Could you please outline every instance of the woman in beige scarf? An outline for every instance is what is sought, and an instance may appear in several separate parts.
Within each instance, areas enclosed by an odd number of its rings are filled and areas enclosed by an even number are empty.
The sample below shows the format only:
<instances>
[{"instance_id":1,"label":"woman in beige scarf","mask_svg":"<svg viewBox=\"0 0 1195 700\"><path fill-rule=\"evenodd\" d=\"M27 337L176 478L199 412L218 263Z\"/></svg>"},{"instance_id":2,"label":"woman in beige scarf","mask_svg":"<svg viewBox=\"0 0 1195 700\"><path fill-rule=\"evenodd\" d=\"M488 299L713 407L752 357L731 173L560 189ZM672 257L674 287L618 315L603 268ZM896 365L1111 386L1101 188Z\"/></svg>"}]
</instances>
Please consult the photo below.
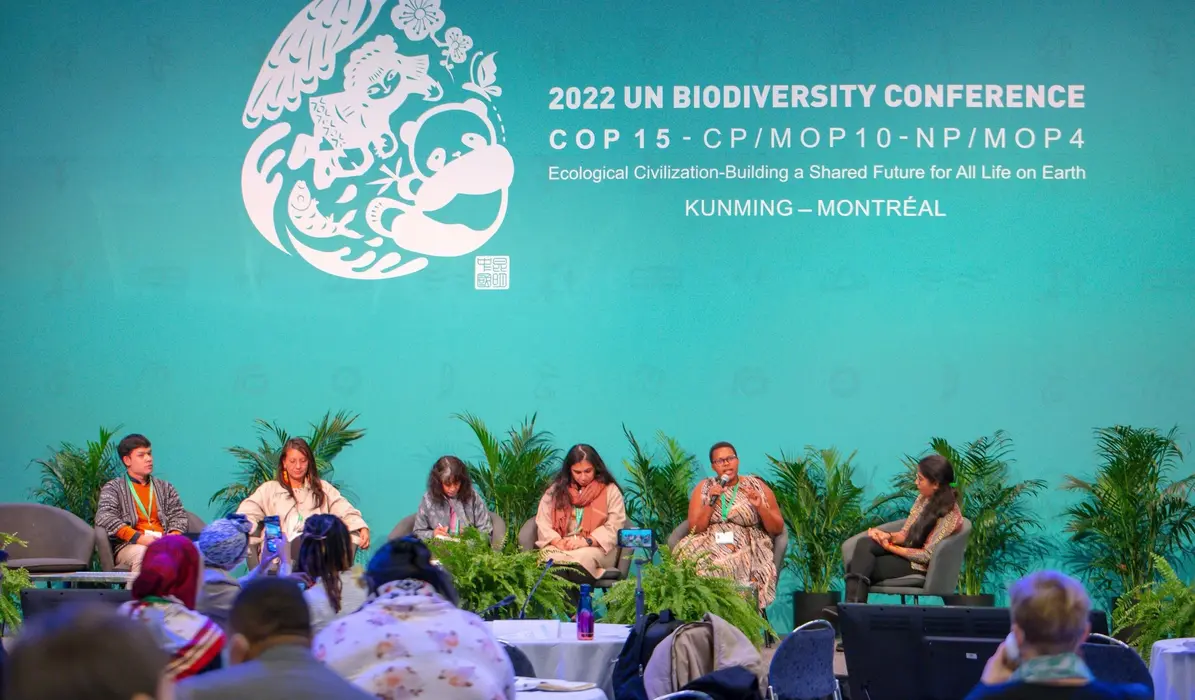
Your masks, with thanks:
<instances>
[{"instance_id":1,"label":"woman in beige scarf","mask_svg":"<svg viewBox=\"0 0 1195 700\"><path fill-rule=\"evenodd\" d=\"M537 547L558 563L574 563L582 567L591 579L577 582L591 583L602 575L615 561L618 532L626 523L625 503L620 489L596 450L591 445L577 444L567 452L560 471L540 501L536 518L537 532Z\"/></svg>"}]
</instances>

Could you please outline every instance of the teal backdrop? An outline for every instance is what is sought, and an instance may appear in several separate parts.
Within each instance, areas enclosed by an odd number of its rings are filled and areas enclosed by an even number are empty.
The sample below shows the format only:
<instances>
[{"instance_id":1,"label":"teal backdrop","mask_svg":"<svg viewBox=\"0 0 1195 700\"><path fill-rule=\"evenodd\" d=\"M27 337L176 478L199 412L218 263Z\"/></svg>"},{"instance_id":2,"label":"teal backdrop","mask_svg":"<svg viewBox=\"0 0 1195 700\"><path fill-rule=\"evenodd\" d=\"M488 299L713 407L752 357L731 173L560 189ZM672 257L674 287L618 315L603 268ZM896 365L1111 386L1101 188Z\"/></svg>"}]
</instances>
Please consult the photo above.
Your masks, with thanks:
<instances>
[{"instance_id":1,"label":"teal backdrop","mask_svg":"<svg viewBox=\"0 0 1195 700\"><path fill-rule=\"evenodd\" d=\"M27 463L60 441L83 442L105 424L149 435L161 474L178 486L189 508L212 518L207 499L234 471L225 447L254 442L253 419L265 418L298 432L329 409L357 411L368 434L335 464L378 536L415 508L430 464L444 452L475 458L478 449L453 413L469 410L501 430L534 413L561 447L589 441L614 465L628 455L621 424L646 437L662 429L702 457L717 439L734 441L748 471L762 472L765 454L812 444L858 451L865 478L876 490L934 435L961 442L1005 428L1016 442L1017 473L1050 481L1094 469L1092 428L1117 424L1195 427L1195 178L1190 97L1195 91L1195 4L1158 0L1130 4L926 2L905 9L877 1L712 3L411 0L341 2L338 12L377 13L372 25L351 21L331 40L313 23L291 35L279 69L253 92L276 40L305 15L302 0L68 2L7 4L0 34L2 272L4 500L26 500L37 475ZM886 84L1082 84L1082 109L893 108L881 101ZM673 109L673 85L767 85L879 85L868 108ZM1085 179L814 180L807 172L815 164L840 167L1083 168ZM728 165L807 169L804 180L552 180L549 169ZM350 279L306 262L294 241L313 251L398 252L409 273L385 279ZM907 199L929 203L946 216L821 216L819 200ZM792 216L693 216L686 200L792 200ZM244 164L256 141L277 124L285 132L273 161L277 203ZM614 87L614 110L551 109L552 89ZM319 153L290 169L301 135L308 146L378 149L366 172ZM834 146L771 148L771 129L810 128L848 134ZM623 87L663 86L664 109L626 109ZM508 289L476 289L500 277L477 277L478 256L507 256ZM414 126L436 98L459 108L443 115L432 143ZM596 129L596 149L552 148L550 133ZM1051 489L1038 506L1055 534L1064 495ZM293 88L320 71L319 46L341 49L309 93ZM378 42L373 53L350 54L383 34L394 37L397 58ZM983 148L988 129L1009 129L1006 148ZM335 254L318 265L360 275L370 259L343 267ZM1029 149L1011 144L1016 128L1032 129L1039 140ZM917 129L938 129L936 147L916 146ZM484 151L486 171L451 167ZM370 105L409 92L392 115ZM789 620L784 585L772 619ZM947 149L940 131L949 126L963 135ZM1048 150L1040 140L1049 127L1063 134ZM709 128L720 129L721 148L704 143ZM658 129L669 129L669 147L654 147ZM618 130L620 141L602 148L605 129ZM748 138L728 148L735 127ZM302 178L315 195L292 189Z\"/></svg>"}]
</instances>

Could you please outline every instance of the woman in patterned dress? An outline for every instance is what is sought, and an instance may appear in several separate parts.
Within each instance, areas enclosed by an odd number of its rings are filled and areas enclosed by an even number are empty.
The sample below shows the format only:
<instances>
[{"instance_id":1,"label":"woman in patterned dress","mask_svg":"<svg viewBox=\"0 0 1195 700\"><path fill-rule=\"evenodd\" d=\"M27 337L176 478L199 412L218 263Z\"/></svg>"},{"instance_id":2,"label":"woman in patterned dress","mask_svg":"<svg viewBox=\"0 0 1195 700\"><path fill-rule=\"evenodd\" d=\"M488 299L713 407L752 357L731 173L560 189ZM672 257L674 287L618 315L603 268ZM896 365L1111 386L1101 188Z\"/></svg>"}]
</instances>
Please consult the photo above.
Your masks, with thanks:
<instances>
[{"instance_id":1,"label":"woman in patterned dress","mask_svg":"<svg viewBox=\"0 0 1195 700\"><path fill-rule=\"evenodd\" d=\"M448 573L431 564L431 555L425 544L412 536L389 541L371 560L365 574L370 590L368 601L357 611L335 620L316 635L312 644L316 658L360 688L382 700L398 700L417 697L429 700L515 700L515 676L511 661L489 627L477 615L457 608L457 595Z\"/></svg>"},{"instance_id":2,"label":"woman in patterned dress","mask_svg":"<svg viewBox=\"0 0 1195 700\"><path fill-rule=\"evenodd\" d=\"M703 480L694 488L689 505L689 534L676 545L675 556L699 560L700 571L730 576L741 585L750 587L757 593L760 607L765 608L774 600L778 575L774 562L773 538L783 532L785 525L774 495L768 486L759 477L739 475L739 460L735 448L728 442L719 442L710 449L710 461L716 477Z\"/></svg>"}]
</instances>

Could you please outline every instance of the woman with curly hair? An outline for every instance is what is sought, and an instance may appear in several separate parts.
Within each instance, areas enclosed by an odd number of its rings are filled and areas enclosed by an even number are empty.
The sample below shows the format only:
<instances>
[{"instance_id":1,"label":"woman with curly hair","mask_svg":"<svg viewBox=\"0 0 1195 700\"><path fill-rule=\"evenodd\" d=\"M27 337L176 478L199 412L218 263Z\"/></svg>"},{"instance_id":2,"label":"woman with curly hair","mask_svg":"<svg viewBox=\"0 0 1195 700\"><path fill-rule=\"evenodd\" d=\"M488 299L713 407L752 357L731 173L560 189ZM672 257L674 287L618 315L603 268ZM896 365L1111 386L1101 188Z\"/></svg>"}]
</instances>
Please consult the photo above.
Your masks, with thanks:
<instances>
[{"instance_id":1,"label":"woman with curly hair","mask_svg":"<svg viewBox=\"0 0 1195 700\"><path fill-rule=\"evenodd\" d=\"M492 533L493 527L491 516L484 502L474 490L466 465L456 456L443 456L435 462L429 474L427 488L417 511L413 530L413 534L420 539L427 540L434 537L454 536L466 529L472 527L487 535Z\"/></svg>"}]
</instances>

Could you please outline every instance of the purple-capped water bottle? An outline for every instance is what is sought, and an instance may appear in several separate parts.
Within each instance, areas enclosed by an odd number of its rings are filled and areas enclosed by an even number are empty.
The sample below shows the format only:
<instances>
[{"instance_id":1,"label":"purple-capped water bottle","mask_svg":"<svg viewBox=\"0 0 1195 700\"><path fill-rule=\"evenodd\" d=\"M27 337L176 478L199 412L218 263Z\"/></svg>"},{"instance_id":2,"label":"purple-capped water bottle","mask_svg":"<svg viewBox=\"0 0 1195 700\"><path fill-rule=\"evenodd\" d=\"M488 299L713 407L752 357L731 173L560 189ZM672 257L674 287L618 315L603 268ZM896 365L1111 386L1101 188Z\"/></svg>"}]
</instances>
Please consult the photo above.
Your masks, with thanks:
<instances>
[{"instance_id":1,"label":"purple-capped water bottle","mask_svg":"<svg viewBox=\"0 0 1195 700\"><path fill-rule=\"evenodd\" d=\"M593 640L594 636L594 618L592 606L591 589L591 585L585 584L580 586L580 599L576 616L577 634L578 640L587 641Z\"/></svg>"}]
</instances>

